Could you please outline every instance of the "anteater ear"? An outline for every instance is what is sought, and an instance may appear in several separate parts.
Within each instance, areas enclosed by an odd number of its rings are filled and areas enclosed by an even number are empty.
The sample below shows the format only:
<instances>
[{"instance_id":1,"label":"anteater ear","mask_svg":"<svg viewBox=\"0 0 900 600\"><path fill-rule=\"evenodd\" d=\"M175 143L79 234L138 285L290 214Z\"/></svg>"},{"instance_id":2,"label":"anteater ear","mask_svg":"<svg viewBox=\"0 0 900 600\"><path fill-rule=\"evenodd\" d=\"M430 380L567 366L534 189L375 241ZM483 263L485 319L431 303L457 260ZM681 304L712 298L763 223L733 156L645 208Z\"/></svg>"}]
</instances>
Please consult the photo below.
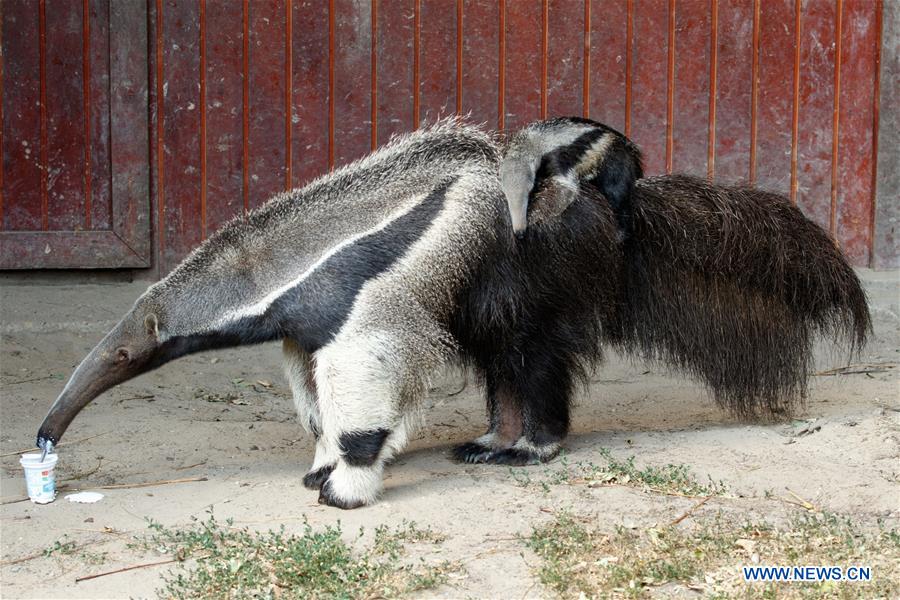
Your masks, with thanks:
<instances>
[{"instance_id":1,"label":"anteater ear","mask_svg":"<svg viewBox=\"0 0 900 600\"><path fill-rule=\"evenodd\" d=\"M158 320L156 314L151 313L146 316L144 321L145 327L146 332L150 335L156 338L160 337L159 336L158 325Z\"/></svg>"}]
</instances>

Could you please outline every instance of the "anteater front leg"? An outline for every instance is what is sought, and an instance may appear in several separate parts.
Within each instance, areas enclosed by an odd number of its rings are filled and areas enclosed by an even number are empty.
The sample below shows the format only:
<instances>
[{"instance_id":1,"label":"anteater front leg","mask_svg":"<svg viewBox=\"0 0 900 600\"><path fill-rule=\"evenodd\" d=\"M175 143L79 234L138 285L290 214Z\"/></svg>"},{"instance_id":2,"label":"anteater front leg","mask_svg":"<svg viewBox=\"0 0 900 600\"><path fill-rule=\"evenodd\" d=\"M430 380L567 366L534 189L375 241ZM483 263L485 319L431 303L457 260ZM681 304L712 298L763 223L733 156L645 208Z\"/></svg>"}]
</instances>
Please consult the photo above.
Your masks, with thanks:
<instances>
[{"instance_id":1,"label":"anteater front leg","mask_svg":"<svg viewBox=\"0 0 900 600\"><path fill-rule=\"evenodd\" d=\"M304 477L303 482L308 489L320 489L337 462L338 454L337 449L326 443L321 434L321 418L319 410L315 378L315 358L306 352L293 339L285 339L283 343L284 367L285 373L292 391L293 398L300 422L304 429L315 436L316 444L315 457L311 468Z\"/></svg>"},{"instance_id":2,"label":"anteater front leg","mask_svg":"<svg viewBox=\"0 0 900 600\"><path fill-rule=\"evenodd\" d=\"M346 509L374 503L382 488L382 476L385 462L407 442L407 423L400 409L400 392L403 379L400 366L395 363L383 340L353 338L328 345L316 354L316 380L322 429L320 441L335 460L321 485L319 503Z\"/></svg>"}]
</instances>

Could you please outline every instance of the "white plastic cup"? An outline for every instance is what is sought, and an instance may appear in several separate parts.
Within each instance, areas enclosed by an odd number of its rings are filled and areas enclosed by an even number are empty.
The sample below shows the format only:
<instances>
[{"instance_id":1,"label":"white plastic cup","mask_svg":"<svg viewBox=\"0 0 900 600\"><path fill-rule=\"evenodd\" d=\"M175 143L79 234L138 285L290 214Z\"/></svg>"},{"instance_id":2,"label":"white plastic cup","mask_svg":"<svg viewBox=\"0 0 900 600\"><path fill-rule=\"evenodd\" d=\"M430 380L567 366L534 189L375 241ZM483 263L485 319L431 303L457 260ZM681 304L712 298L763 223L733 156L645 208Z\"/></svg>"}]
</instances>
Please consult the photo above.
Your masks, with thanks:
<instances>
[{"instance_id":1,"label":"white plastic cup","mask_svg":"<svg viewBox=\"0 0 900 600\"><path fill-rule=\"evenodd\" d=\"M24 469L28 495L32 502L39 504L51 503L56 498L55 475L55 467L59 457L55 454L48 454L42 462L40 453L22 454L20 463Z\"/></svg>"}]
</instances>

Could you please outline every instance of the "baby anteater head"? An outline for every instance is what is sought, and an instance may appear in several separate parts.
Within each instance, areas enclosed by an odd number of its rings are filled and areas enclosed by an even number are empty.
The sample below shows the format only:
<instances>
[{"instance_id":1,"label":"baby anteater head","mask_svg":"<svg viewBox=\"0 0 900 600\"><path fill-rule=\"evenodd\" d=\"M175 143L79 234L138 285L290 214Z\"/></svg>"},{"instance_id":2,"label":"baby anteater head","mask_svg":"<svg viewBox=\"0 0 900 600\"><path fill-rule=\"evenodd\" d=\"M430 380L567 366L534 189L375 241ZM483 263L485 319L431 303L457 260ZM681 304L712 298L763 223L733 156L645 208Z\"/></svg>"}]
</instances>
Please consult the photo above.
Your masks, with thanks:
<instances>
[{"instance_id":1,"label":"baby anteater head","mask_svg":"<svg viewBox=\"0 0 900 600\"><path fill-rule=\"evenodd\" d=\"M513 231L517 237L522 237L526 230L529 203L535 190L543 183L551 179L558 196L560 212L577 199L589 185L592 189L592 196L601 195L609 202L617 217L623 234L627 235L630 225L630 198L634 182L643 175L640 151L624 135L600 123L576 117L564 117L532 123L509 138L500 167L501 185L507 200Z\"/></svg>"}]
</instances>

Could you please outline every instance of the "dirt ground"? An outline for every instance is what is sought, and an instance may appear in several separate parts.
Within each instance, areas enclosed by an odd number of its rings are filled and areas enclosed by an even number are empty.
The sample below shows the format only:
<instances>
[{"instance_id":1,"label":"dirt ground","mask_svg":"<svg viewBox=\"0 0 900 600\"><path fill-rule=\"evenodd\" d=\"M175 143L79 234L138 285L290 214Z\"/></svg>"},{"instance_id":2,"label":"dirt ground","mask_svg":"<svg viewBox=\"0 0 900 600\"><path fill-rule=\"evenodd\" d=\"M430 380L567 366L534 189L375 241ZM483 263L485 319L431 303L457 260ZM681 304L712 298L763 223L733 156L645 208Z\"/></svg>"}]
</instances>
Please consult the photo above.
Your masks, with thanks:
<instances>
[{"instance_id":1,"label":"dirt ground","mask_svg":"<svg viewBox=\"0 0 900 600\"><path fill-rule=\"evenodd\" d=\"M170 565L144 568L75 584L76 577L158 559L126 547L132 536L145 534L147 517L168 526L182 525L212 509L216 517L263 530L284 525L288 531L301 531L304 515L315 528L340 521L347 536L410 520L446 534L438 558L462 562L465 574L422 596L520 598L550 596L532 574L536 558L516 536L549 519L549 512L565 507L600 524L638 526L670 522L698 503L696 499L658 494L627 486L523 485L521 474L504 467L457 465L447 459L450 446L482 434L485 421L480 389L454 371L436 377L425 407L426 424L397 462L387 469L383 498L377 505L347 512L321 506L300 481L313 456L313 440L296 424L280 363L280 345L269 345L190 356L109 391L82 412L70 428L59 451L58 478L74 489L178 479L203 480L135 488L103 489L104 498L96 504L75 504L60 498L43 507L21 500L26 490L16 454L2 457L0 524L0 592L4 598L108 598L153 596ZM601 448L622 459L634 455L638 465L686 464L701 482L711 478L728 486L728 494L698 507L696 515L726 510L740 517L783 519L805 500L819 509L848 514L866 524L900 522L900 299L899 272L863 272L872 303L877 335L859 362L874 366L813 378L808 407L791 422L760 425L738 422L719 411L696 384L611 355L579 402L566 451L566 461L601 461ZM147 282L72 284L71 280L35 282L21 277L2 279L1 415L0 454L30 447L38 425L75 365L141 294ZM40 554L60 541L73 541L89 554ZM842 366L843 360L822 352L819 370ZM526 467L524 476L539 478L548 467Z\"/></svg>"}]
</instances>

